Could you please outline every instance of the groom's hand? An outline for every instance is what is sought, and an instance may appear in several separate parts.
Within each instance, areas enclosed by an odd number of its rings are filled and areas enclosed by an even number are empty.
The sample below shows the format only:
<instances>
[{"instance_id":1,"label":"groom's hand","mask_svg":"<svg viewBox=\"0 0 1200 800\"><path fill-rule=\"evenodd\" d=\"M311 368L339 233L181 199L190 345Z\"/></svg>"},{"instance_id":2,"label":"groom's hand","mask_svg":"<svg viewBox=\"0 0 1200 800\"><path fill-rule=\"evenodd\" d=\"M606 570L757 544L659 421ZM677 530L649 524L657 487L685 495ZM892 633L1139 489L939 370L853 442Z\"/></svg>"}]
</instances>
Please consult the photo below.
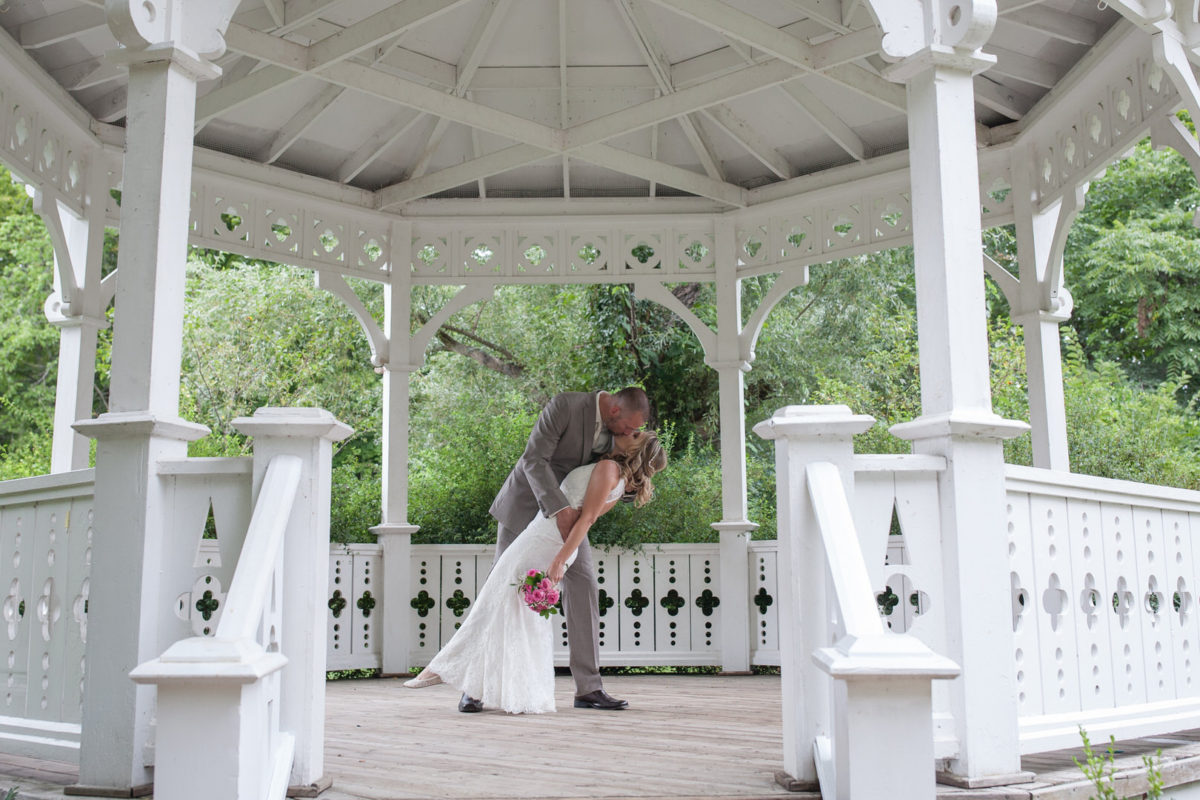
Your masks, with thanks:
<instances>
[{"instance_id":1,"label":"groom's hand","mask_svg":"<svg viewBox=\"0 0 1200 800\"><path fill-rule=\"evenodd\" d=\"M570 507L566 507L558 512L555 518L561 538L565 541L568 537L571 530L580 515L580 510Z\"/></svg>"}]
</instances>

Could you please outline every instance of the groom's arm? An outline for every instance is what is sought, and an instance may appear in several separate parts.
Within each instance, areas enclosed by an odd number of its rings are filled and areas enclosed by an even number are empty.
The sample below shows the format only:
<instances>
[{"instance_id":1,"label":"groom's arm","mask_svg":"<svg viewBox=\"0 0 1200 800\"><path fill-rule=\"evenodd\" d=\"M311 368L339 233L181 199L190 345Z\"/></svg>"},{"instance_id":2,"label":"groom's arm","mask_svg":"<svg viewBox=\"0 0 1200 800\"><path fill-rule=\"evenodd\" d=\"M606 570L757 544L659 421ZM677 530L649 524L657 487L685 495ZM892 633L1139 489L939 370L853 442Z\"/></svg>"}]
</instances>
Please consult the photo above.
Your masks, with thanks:
<instances>
[{"instance_id":1,"label":"groom's arm","mask_svg":"<svg viewBox=\"0 0 1200 800\"><path fill-rule=\"evenodd\" d=\"M571 410L565 395L558 395L549 402L539 416L517 466L525 475L540 509L549 518L570 505L566 497L559 487L560 480L555 476L550 462L566 431L571 419Z\"/></svg>"}]
</instances>

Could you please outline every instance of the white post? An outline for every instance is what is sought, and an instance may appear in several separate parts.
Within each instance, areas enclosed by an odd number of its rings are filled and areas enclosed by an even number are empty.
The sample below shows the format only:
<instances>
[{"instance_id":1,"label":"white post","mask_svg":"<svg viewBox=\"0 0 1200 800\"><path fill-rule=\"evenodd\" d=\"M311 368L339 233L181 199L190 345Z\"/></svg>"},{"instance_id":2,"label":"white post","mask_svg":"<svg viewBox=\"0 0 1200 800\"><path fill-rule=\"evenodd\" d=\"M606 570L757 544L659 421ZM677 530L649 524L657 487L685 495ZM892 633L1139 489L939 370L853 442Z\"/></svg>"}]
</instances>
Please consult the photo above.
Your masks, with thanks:
<instances>
[{"instance_id":1,"label":"white post","mask_svg":"<svg viewBox=\"0 0 1200 800\"><path fill-rule=\"evenodd\" d=\"M411 310L411 283L407 256L411 239L411 225L395 224L392 231L391 279L387 289L385 308L385 323L388 335L388 361L383 364L383 430L382 517L381 524L370 529L382 546L383 555L382 640L382 674L398 675L408 673L412 634L408 609L411 596L411 538L419 527L408 522L409 398L409 381L411 373L419 368L423 354L412 355L410 330Z\"/></svg>"},{"instance_id":2,"label":"white post","mask_svg":"<svg viewBox=\"0 0 1200 800\"><path fill-rule=\"evenodd\" d=\"M171 611L160 584L163 561L173 556L162 530L166 509L166 487L157 474L157 461L186 457L186 442L206 435L208 428L178 418L178 397L196 81L220 72L184 48L167 45L149 48L139 41L121 54L129 67L128 104L117 306L125 311L115 321L110 413L76 424L76 430L98 439L95 522L97 540L105 543L93 555L79 785L67 788L70 794L148 794L151 781L145 750L150 741L154 704L153 686L134 686L129 671L162 653L158 617Z\"/></svg>"},{"instance_id":3,"label":"white post","mask_svg":"<svg viewBox=\"0 0 1200 800\"><path fill-rule=\"evenodd\" d=\"M281 648L289 663L280 676L280 729L295 736L295 754L289 783L291 796L313 796L331 785L324 772L325 677L326 667L326 627L329 557L329 523L332 443L344 439L353 431L322 408L261 408L250 418L238 418L233 422L238 431L254 438L254 483L256 495L268 465L274 456L284 454L299 456L303 463L299 488L286 531L283 550L283 581Z\"/></svg>"},{"instance_id":4,"label":"white post","mask_svg":"<svg viewBox=\"0 0 1200 800\"><path fill-rule=\"evenodd\" d=\"M75 421L91 419L98 330L106 326L100 286L104 239L106 194L103 165L98 155L88 165L89 190L86 199L86 217L80 218L59 207L54 225L61 221L62 237L55 236L55 291L47 301L45 310L48 320L61 330L56 390L52 451L50 472L55 473L88 468L89 440L71 427ZM60 273L69 264L79 291L74 307L64 309ZM64 254L58 252L62 247L70 251Z\"/></svg>"},{"instance_id":5,"label":"white post","mask_svg":"<svg viewBox=\"0 0 1200 800\"><path fill-rule=\"evenodd\" d=\"M826 559L806 481L806 465L815 462L830 462L840 469L848 498L853 498L853 436L869 429L874 423L873 417L852 414L847 406L788 406L754 427L754 432L763 438L776 440L779 614L783 716L784 772L776 775L777 783L792 791L817 789L817 773L812 750L818 737L831 737L832 680L813 660L814 653L830 644Z\"/></svg>"},{"instance_id":6,"label":"white post","mask_svg":"<svg viewBox=\"0 0 1200 800\"><path fill-rule=\"evenodd\" d=\"M1018 744L1009 586L1003 522L1005 499L1002 440L1027 430L1025 424L1002 419L991 411L983 278L972 70L986 68L990 61L935 45L897 65L889 77L907 83L908 111L922 402L922 417L891 428L895 435L913 441L914 452L944 455L948 467L939 474L948 651L943 654L962 666L962 676L949 686L960 752L942 778L974 787L1022 781Z\"/></svg>"},{"instance_id":7,"label":"white post","mask_svg":"<svg viewBox=\"0 0 1200 800\"><path fill-rule=\"evenodd\" d=\"M1067 231L1082 205L1083 188L1041 211L1036 209L1031 167L1035 160L1030 151L1015 152L1012 164L1014 211L1020 279L1018 296L1012 304L1012 318L1022 326L1025 351L1033 465L1041 468L1070 471L1059 330L1059 325L1071 318L1070 294L1061 287L1063 250Z\"/></svg>"},{"instance_id":8,"label":"white post","mask_svg":"<svg viewBox=\"0 0 1200 800\"><path fill-rule=\"evenodd\" d=\"M727 221L718 222L715 239L717 276L716 281L718 324L715 358L707 362L718 372L719 384L720 444L722 484L722 521L711 524L720 536L721 656L723 673L745 674L750 672L749 543L752 533L758 526L747 519L746 453L743 373L751 367L740 354L741 312L740 282L737 276L736 243L733 224Z\"/></svg>"}]
</instances>

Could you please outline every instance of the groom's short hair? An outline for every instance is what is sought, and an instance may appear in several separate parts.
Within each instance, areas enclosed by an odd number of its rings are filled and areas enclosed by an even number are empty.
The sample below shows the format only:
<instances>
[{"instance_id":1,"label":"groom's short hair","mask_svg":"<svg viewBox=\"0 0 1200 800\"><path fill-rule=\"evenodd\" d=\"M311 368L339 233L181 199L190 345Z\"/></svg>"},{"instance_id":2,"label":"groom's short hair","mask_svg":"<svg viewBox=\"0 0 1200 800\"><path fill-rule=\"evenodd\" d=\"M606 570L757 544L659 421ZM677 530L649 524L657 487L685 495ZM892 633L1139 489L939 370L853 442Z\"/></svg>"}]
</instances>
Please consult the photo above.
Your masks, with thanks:
<instances>
[{"instance_id":1,"label":"groom's short hair","mask_svg":"<svg viewBox=\"0 0 1200 800\"><path fill-rule=\"evenodd\" d=\"M638 413L648 421L650 417L650 403L644 390L638 387L631 386L614 393L614 399L620 408L625 411Z\"/></svg>"}]
</instances>

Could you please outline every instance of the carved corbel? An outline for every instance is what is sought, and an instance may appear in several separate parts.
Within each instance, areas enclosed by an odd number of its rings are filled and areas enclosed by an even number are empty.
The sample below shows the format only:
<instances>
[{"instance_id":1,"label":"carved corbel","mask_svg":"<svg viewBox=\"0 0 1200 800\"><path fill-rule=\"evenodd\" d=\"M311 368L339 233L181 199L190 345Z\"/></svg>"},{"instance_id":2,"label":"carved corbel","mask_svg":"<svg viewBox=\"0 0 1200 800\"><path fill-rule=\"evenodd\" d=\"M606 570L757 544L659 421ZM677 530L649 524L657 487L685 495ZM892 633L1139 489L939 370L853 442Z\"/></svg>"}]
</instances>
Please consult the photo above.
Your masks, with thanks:
<instances>
[{"instance_id":1,"label":"carved corbel","mask_svg":"<svg viewBox=\"0 0 1200 800\"><path fill-rule=\"evenodd\" d=\"M643 298L651 300L673 312L692 330L703 350L706 362L715 357L717 350L717 334L689 309L659 281L651 279L642 279L634 282L635 289Z\"/></svg>"},{"instance_id":2,"label":"carved corbel","mask_svg":"<svg viewBox=\"0 0 1200 800\"><path fill-rule=\"evenodd\" d=\"M336 296L344 302L354 315L367 338L371 351L371 364L379 368L389 361L389 344L388 340L373 317L357 295L340 274L317 271L314 277L316 286Z\"/></svg>"},{"instance_id":3,"label":"carved corbel","mask_svg":"<svg viewBox=\"0 0 1200 800\"><path fill-rule=\"evenodd\" d=\"M80 302L80 290L61 218L57 200L47 194L41 189L36 189L33 198L33 208L41 217L49 234L54 252L58 279L60 288L47 299L45 309L47 317L53 322L57 319L77 316L81 313Z\"/></svg>"},{"instance_id":4,"label":"carved corbel","mask_svg":"<svg viewBox=\"0 0 1200 800\"><path fill-rule=\"evenodd\" d=\"M1194 119L1200 119L1200 88L1194 68L1189 58L1189 52L1178 39L1159 30L1151 36L1155 62L1166 72Z\"/></svg>"},{"instance_id":5,"label":"carved corbel","mask_svg":"<svg viewBox=\"0 0 1200 800\"><path fill-rule=\"evenodd\" d=\"M894 62L903 61L928 48L944 48L960 53L973 53L986 43L995 26L998 14L995 0L927 0L923 3L918 0L869 0L867 5L874 19L884 34L881 47L884 58Z\"/></svg>"},{"instance_id":6,"label":"carved corbel","mask_svg":"<svg viewBox=\"0 0 1200 800\"><path fill-rule=\"evenodd\" d=\"M1187 162L1197 180L1200 181L1200 145L1196 138L1174 114L1166 114L1155 120L1151 126L1151 140L1155 149L1170 148L1179 153ZM1193 219L1193 224L1200 228L1200 209L1197 209Z\"/></svg>"},{"instance_id":7,"label":"carved corbel","mask_svg":"<svg viewBox=\"0 0 1200 800\"><path fill-rule=\"evenodd\" d=\"M209 62L222 55L226 49L224 34L241 0L105 0L105 9L110 29L122 47L112 57L119 63L170 60L180 63L199 79L216 77L221 71Z\"/></svg>"},{"instance_id":8,"label":"carved corbel","mask_svg":"<svg viewBox=\"0 0 1200 800\"><path fill-rule=\"evenodd\" d=\"M746 364L746 372L755 359L755 346L770 311L788 294L797 287L808 284L808 267L805 266L792 272L780 274L769 290L749 317L739 335L739 350L741 358Z\"/></svg>"}]
</instances>

